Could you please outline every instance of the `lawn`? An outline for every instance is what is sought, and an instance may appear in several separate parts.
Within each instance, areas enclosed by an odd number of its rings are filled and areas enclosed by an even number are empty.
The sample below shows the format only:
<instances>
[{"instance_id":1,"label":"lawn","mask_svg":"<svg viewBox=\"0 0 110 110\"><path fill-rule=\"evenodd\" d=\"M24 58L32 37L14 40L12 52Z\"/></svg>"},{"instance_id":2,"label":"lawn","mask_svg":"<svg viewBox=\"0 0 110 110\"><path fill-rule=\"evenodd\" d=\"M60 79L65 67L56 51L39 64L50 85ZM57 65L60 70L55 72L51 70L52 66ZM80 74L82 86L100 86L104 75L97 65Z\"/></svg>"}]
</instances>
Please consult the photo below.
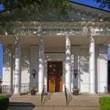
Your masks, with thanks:
<instances>
[{"instance_id":1,"label":"lawn","mask_svg":"<svg viewBox=\"0 0 110 110\"><path fill-rule=\"evenodd\" d=\"M99 98L100 110L110 110L110 97L101 97Z\"/></svg>"}]
</instances>

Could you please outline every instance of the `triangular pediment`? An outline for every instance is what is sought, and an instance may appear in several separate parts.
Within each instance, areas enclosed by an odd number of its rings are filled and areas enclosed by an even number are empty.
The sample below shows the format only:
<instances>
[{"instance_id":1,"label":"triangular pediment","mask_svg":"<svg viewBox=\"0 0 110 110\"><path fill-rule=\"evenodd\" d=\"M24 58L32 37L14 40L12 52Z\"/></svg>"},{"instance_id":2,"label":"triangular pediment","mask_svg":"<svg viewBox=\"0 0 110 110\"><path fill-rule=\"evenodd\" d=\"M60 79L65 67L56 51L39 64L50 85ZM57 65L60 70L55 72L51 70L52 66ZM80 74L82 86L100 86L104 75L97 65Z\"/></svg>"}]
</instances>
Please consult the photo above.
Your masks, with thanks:
<instances>
[{"instance_id":1,"label":"triangular pediment","mask_svg":"<svg viewBox=\"0 0 110 110\"><path fill-rule=\"evenodd\" d=\"M62 21L66 22L64 21L73 22L82 21L84 22L89 21L93 22L92 21L100 22L98 21L109 21L110 17L110 16L109 12L108 12L101 10L93 8L78 4L74 3L70 3L71 8L68 12L68 17L65 18L65 17L58 16L58 15L55 10L56 9L52 9L48 8L33 12L33 13L28 14L25 12L13 13L9 14L11 13L3 13L3 15L7 21L54 21L57 22L55 21L59 22L57 21L61 22L60 21L64 22Z\"/></svg>"}]
</instances>

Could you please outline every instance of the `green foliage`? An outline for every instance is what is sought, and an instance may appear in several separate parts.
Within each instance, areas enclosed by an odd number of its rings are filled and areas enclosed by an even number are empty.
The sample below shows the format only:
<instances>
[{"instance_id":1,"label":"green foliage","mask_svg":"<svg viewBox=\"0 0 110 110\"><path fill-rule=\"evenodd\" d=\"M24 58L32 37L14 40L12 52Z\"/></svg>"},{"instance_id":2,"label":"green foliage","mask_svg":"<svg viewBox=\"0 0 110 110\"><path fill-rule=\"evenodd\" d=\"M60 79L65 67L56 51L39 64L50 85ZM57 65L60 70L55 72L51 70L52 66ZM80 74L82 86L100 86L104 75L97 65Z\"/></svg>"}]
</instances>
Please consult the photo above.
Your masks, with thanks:
<instances>
[{"instance_id":1,"label":"green foliage","mask_svg":"<svg viewBox=\"0 0 110 110\"><path fill-rule=\"evenodd\" d=\"M0 4L3 4L5 8L5 10L4 11L0 13L0 33L4 34L7 33L12 33L11 26L9 25L11 25L9 21L17 20L18 21L21 19L18 19L22 17L23 20L26 20L24 19L30 17L32 13L38 13L42 11L40 10L45 10L47 9L52 10L52 9L54 10L55 9L56 14L60 19L65 18L69 17L68 16L68 15L69 5L70 7L68 0L0 0Z\"/></svg>"},{"instance_id":2,"label":"green foliage","mask_svg":"<svg viewBox=\"0 0 110 110\"><path fill-rule=\"evenodd\" d=\"M9 106L9 97L2 95L0 95L0 110L7 110L7 109Z\"/></svg>"},{"instance_id":3,"label":"green foliage","mask_svg":"<svg viewBox=\"0 0 110 110\"><path fill-rule=\"evenodd\" d=\"M57 10L57 12L62 13L60 14L67 12L67 8L69 5L69 4L68 0L0 0L0 4L1 3L5 6L5 10L8 11L13 11L17 9L23 10L24 11L28 11L26 12L30 13L36 10L43 9L46 7L52 8L56 8Z\"/></svg>"},{"instance_id":4,"label":"green foliage","mask_svg":"<svg viewBox=\"0 0 110 110\"><path fill-rule=\"evenodd\" d=\"M35 95L37 91L38 93L38 90L34 87L32 87L32 89L30 91L31 95Z\"/></svg>"},{"instance_id":5,"label":"green foliage","mask_svg":"<svg viewBox=\"0 0 110 110\"><path fill-rule=\"evenodd\" d=\"M110 110L110 97L101 97L99 98L100 110Z\"/></svg>"},{"instance_id":6,"label":"green foliage","mask_svg":"<svg viewBox=\"0 0 110 110\"><path fill-rule=\"evenodd\" d=\"M75 87L73 89L73 93L74 95L78 95L80 90L79 88Z\"/></svg>"}]
</instances>

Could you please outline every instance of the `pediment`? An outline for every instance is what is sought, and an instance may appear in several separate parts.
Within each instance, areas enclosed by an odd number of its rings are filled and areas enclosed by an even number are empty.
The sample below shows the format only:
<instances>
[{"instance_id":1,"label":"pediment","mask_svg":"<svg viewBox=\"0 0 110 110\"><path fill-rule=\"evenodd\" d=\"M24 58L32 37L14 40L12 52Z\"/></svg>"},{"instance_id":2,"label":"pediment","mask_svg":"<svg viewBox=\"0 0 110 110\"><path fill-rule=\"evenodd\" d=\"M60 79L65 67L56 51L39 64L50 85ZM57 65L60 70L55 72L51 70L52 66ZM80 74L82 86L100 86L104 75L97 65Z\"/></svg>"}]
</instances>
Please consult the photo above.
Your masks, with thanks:
<instances>
[{"instance_id":1,"label":"pediment","mask_svg":"<svg viewBox=\"0 0 110 110\"><path fill-rule=\"evenodd\" d=\"M58 21L56 22L76 22L78 21L83 22L81 21L85 22L83 21L87 22L92 21L90 22L94 21L92 22L97 21L95 22L104 21L108 21L110 20L110 16L109 12L104 11L97 9L89 7L74 3L70 3L71 7L71 10L68 11L68 17L64 18L66 17L57 16L59 15L57 14L55 9L52 9L48 8L37 11L33 11L35 12L28 14L25 12L13 13L9 14L11 13L3 13L3 15L7 21L41 21L45 22L43 21L47 21L51 22L50 21L54 22Z\"/></svg>"}]
</instances>

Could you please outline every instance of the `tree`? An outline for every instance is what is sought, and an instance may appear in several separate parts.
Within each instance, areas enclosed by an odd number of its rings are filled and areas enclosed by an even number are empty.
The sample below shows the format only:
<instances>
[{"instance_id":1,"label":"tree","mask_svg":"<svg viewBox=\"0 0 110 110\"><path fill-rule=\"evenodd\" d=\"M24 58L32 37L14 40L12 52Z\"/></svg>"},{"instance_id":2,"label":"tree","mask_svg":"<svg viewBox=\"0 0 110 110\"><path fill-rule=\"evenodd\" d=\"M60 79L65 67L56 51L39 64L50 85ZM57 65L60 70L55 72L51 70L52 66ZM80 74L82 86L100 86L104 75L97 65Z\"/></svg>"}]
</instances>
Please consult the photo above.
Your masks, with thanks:
<instances>
[{"instance_id":1,"label":"tree","mask_svg":"<svg viewBox=\"0 0 110 110\"><path fill-rule=\"evenodd\" d=\"M100 3L100 6L98 7L103 8L108 8L110 11L110 0L94 0L98 3Z\"/></svg>"},{"instance_id":2,"label":"tree","mask_svg":"<svg viewBox=\"0 0 110 110\"><path fill-rule=\"evenodd\" d=\"M38 10L42 8L47 7L56 8L58 13L62 13L63 10L64 13L67 12L67 8L69 5L69 4L68 0L0 0L0 3L4 5L5 9L5 11L10 11L10 12L14 10L18 10L17 9L29 12L32 12L34 10Z\"/></svg>"},{"instance_id":3,"label":"tree","mask_svg":"<svg viewBox=\"0 0 110 110\"><path fill-rule=\"evenodd\" d=\"M38 10L42 10L47 8L51 9L55 9L58 16L62 16L63 18L68 16L69 3L68 0L0 0L0 4L3 4L4 8L4 11L1 12L0 17L0 33L4 33L8 30L9 32L11 28L10 27L10 22L8 22L8 18L11 16L9 15L15 16L17 15L18 20L20 15L20 18L22 15L22 19L24 16L24 18L28 16L32 16L30 15L35 12L41 12ZM5 16L3 15L8 15L9 17Z\"/></svg>"}]
</instances>

